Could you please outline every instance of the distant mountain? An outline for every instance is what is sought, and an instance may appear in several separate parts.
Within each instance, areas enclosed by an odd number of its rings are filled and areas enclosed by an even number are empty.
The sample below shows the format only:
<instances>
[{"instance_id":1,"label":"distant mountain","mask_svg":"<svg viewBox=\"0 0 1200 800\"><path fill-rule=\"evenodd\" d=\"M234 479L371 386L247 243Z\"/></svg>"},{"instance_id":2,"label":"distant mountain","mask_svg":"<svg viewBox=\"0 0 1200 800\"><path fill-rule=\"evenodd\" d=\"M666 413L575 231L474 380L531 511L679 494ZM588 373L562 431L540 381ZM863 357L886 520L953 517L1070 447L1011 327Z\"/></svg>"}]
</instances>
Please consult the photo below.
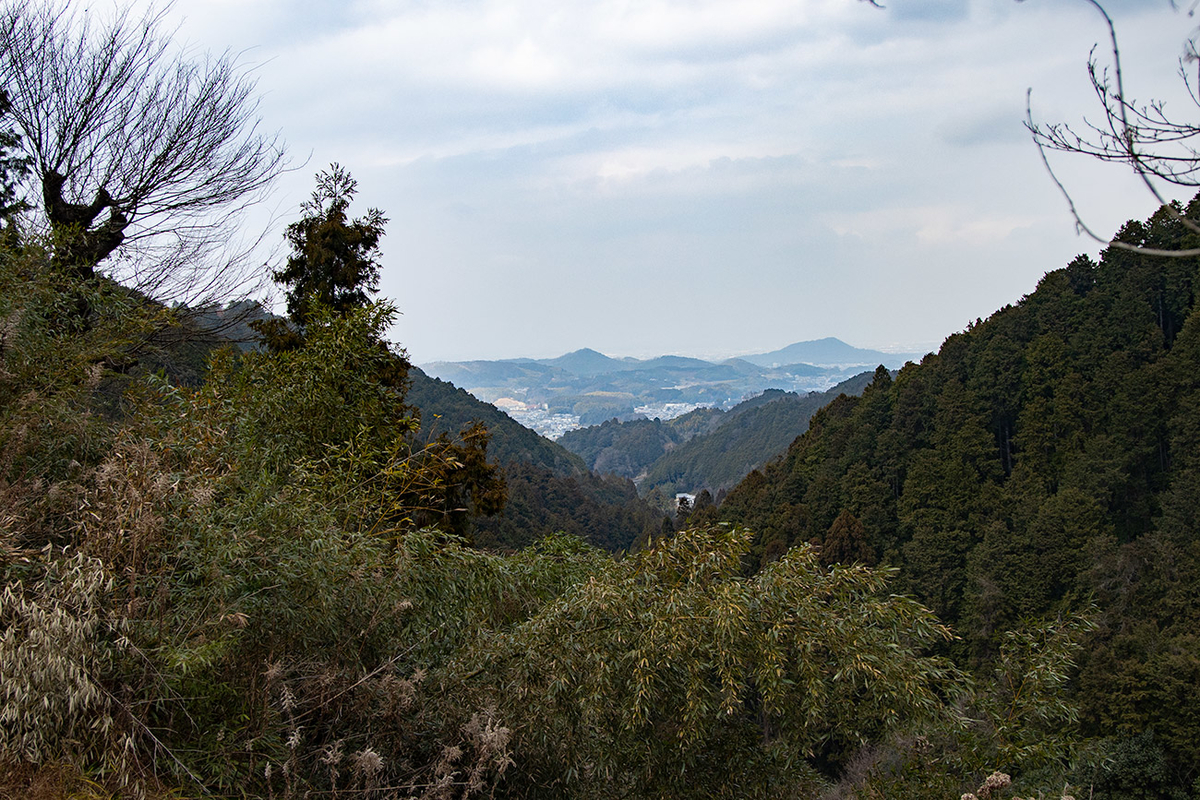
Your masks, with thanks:
<instances>
[{"instance_id":1,"label":"distant mountain","mask_svg":"<svg viewBox=\"0 0 1200 800\"><path fill-rule=\"evenodd\" d=\"M424 372L430 376L451 382L460 387L499 386L516 382L527 385L539 385L548 383L557 377L571 379L571 374L557 367L535 361L523 360L491 361L478 360L459 362L434 362L422 365Z\"/></svg>"},{"instance_id":2,"label":"distant mountain","mask_svg":"<svg viewBox=\"0 0 1200 800\"><path fill-rule=\"evenodd\" d=\"M580 377L591 377L632 368L639 363L612 358L589 348L584 348L553 359L538 360L533 363L560 369Z\"/></svg>"},{"instance_id":3,"label":"distant mountain","mask_svg":"<svg viewBox=\"0 0 1200 800\"><path fill-rule=\"evenodd\" d=\"M709 370L715 366L719 368L723 365L715 365L711 362L696 358L672 355L667 355L636 363L633 369L640 370Z\"/></svg>"},{"instance_id":4,"label":"distant mountain","mask_svg":"<svg viewBox=\"0 0 1200 800\"><path fill-rule=\"evenodd\" d=\"M742 356L741 359L762 367L770 367L799 364L824 366L828 365L873 367L881 364L891 369L899 368L909 361L919 361L924 354L910 353L890 353L854 347L834 337L829 337L822 339L795 343L776 351L755 355Z\"/></svg>"},{"instance_id":5,"label":"distant mountain","mask_svg":"<svg viewBox=\"0 0 1200 800\"><path fill-rule=\"evenodd\" d=\"M713 363L700 359L674 355L666 355L644 360L631 358L619 359L607 356L589 348L585 348L553 359L543 359L526 362L521 359L514 363L529 363L563 370L579 377L592 378L612 373L635 371L680 370L705 370L714 367Z\"/></svg>"},{"instance_id":6,"label":"distant mountain","mask_svg":"<svg viewBox=\"0 0 1200 800\"><path fill-rule=\"evenodd\" d=\"M832 338L795 344L781 350L717 363L679 355L665 355L650 359L614 358L587 347L552 359L517 359L498 361L435 362L422 365L427 374L452 382L483 401L497 403L527 426L553 437L573 428L601 423L611 419L628 420L640 417L668 419L702 405L729 410L742 401L770 389L803 394L825 391L866 368L883 364L890 368L903 364L910 356L856 348Z\"/></svg>"}]
</instances>

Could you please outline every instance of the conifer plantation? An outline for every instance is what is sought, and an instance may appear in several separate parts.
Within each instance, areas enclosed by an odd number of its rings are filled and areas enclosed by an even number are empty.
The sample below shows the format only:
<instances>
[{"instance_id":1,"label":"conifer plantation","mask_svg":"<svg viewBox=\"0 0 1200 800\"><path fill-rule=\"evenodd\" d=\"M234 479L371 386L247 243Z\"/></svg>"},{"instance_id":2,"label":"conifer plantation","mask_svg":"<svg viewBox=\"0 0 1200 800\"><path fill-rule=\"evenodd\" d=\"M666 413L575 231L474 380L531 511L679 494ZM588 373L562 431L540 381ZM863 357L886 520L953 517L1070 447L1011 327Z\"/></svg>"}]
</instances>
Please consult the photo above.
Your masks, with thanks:
<instances>
[{"instance_id":1,"label":"conifer plantation","mask_svg":"<svg viewBox=\"0 0 1200 800\"><path fill-rule=\"evenodd\" d=\"M38 111L6 63L11 95L0 96L0 799L558 798L1064 798L1185 800L1200 797L1200 317L1196 302L1198 257L1162 258L1115 247L1047 274L1029 296L946 340L940 351L894 375L881 367L861 397L840 396L820 411L783 457L742 481L718 507L706 493L682 531L645 519L615 483L627 527L652 531L614 553L630 536L524 535L513 527L555 499L522 477L513 516L497 524L515 493L489 451L490 433L481 422L431 436L410 396L410 363L386 337L397 307L377 294L384 212L353 216L358 184L337 164L317 174L315 192L286 230L287 261L274 275L287 297L287 318L259 315L253 341L236 343L198 321L236 307L166 302L156 289L177 283L156 267L213 255L209 245L164 255L159 236L204 234L191 212L138 223L157 187L122 167L53 155L30 137ZM231 196L196 198L207 212L256 192L282 163L237 101L229 130L180 155L241 173L220 176ZM1198 238L1167 208L1119 231L1120 242L1174 250L1193 248ZM115 48L156 41L156 21L119 17ZM233 101L249 97L238 80L206 85ZM122 107L163 113L158 130L169 130L177 104ZM158 87L197 76L167 62ZM19 1L3 7L8 24L35 7ZM47 186L42 206L22 190ZM91 146L94 160L127 155ZM1200 217L1200 199L1176 212Z\"/></svg>"},{"instance_id":2,"label":"conifer plantation","mask_svg":"<svg viewBox=\"0 0 1200 800\"><path fill-rule=\"evenodd\" d=\"M721 506L722 519L754 530L752 570L801 543L845 553L851 541L857 563L883 563L899 569L893 587L923 603L954 629L958 637L946 650L958 665L977 674L992 667L1011 632L1043 620L1079 612L1090 628L1063 695L1079 713L1072 737L1105 755L1087 784L1097 797L1191 797L1200 787L1200 693L1199 606L1200 542L1195 535L1200 494L1197 478L1200 345L1196 257L1164 258L1110 245L1097 264L1084 255L1045 276L1031 295L946 340L939 352L890 376L882 367L861 398L844 396L823 409L784 457L744 480ZM1127 222L1115 239L1122 244L1176 251L1195 247L1196 235L1179 219L1200 213L1200 198L1187 207L1163 208L1146 222Z\"/></svg>"}]
</instances>

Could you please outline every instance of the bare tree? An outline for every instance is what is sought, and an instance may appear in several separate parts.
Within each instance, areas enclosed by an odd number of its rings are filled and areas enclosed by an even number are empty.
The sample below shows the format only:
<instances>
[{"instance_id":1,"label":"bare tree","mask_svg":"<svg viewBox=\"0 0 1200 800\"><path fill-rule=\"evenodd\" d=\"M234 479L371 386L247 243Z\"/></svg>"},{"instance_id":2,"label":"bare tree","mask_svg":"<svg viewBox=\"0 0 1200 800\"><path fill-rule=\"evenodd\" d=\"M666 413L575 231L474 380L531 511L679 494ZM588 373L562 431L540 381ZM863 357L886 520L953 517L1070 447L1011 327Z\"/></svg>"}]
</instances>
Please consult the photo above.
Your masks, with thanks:
<instances>
[{"instance_id":1,"label":"bare tree","mask_svg":"<svg viewBox=\"0 0 1200 800\"><path fill-rule=\"evenodd\" d=\"M158 299L195 301L230 297L249 278L246 257L255 245L229 248L240 213L262 198L286 163L279 137L261 132L253 81L229 53L188 58L161 29L165 11L152 8L139 17L120 7L103 17L96 9L59 0L3 0L0 4L0 84L11 98L10 116L30 160L34 194L40 196L36 219L50 236L53 263L68 274L88 279L98 267Z\"/></svg>"},{"instance_id":2,"label":"bare tree","mask_svg":"<svg viewBox=\"0 0 1200 800\"><path fill-rule=\"evenodd\" d=\"M1044 166L1067 202L1078 231L1101 243L1150 255L1181 257L1200 255L1200 248L1171 250L1153 248L1106 238L1097 234L1084 222L1069 191L1055 173L1047 154L1051 150L1085 155L1106 162L1126 165L1135 173L1154 198L1188 230L1200 234L1200 219L1194 219L1169 202L1163 191L1163 186L1200 187L1200 126L1168 115L1163 101L1138 102L1127 95L1115 24L1099 0L1086 0L1102 17L1110 39L1106 50L1109 63L1102 66L1095 46L1088 59L1088 75L1102 112L1097 123L1084 119L1083 126L1073 127L1064 123L1040 124L1034 121L1031 102L1031 89L1027 96L1027 126L1040 153ZM1196 36L1194 32L1186 41L1179 62L1179 75L1193 104L1200 109L1200 74L1191 73L1200 63ZM1200 3L1191 2L1190 17Z\"/></svg>"}]
</instances>

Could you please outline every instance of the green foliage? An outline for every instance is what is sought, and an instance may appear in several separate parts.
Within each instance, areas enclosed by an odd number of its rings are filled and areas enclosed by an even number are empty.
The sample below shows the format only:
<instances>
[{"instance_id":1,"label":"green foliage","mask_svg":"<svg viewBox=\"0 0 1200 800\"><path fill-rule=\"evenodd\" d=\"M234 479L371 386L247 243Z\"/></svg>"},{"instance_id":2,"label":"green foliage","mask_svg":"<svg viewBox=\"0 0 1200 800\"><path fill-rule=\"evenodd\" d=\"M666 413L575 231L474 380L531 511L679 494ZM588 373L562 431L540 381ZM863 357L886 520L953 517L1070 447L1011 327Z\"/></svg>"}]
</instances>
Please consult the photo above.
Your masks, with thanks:
<instances>
[{"instance_id":1,"label":"green foliage","mask_svg":"<svg viewBox=\"0 0 1200 800\"><path fill-rule=\"evenodd\" d=\"M866 532L862 522L847 511L843 511L836 519L824 538L819 551L819 559L823 566L830 566L834 564L863 564L870 565L874 563L875 555L866 538Z\"/></svg>"},{"instance_id":2,"label":"green foliage","mask_svg":"<svg viewBox=\"0 0 1200 800\"><path fill-rule=\"evenodd\" d=\"M590 473L562 477L539 465L510 461L504 468L508 498L503 512L495 517L475 519L472 536L477 544L501 550L511 550L529 545L548 533L563 531L611 552L628 550L651 533L656 533L662 516L641 500L632 482L609 476L600 477Z\"/></svg>"},{"instance_id":3,"label":"green foliage","mask_svg":"<svg viewBox=\"0 0 1200 800\"><path fill-rule=\"evenodd\" d=\"M752 538L745 532L716 527L678 534L576 586L503 639L484 669L503 681L515 742L534 786L564 780L561 793L571 796L679 796L684 793L736 797L803 795L816 787L815 765L835 764L849 749L915 722L948 714L940 698L956 675L943 661L921 656L921 649L949 637L949 632L917 603L885 593L886 574L862 568L822 569L811 552L797 548L752 579L741 578L741 562Z\"/></svg>"},{"instance_id":4,"label":"green foliage","mask_svg":"<svg viewBox=\"0 0 1200 800\"><path fill-rule=\"evenodd\" d=\"M998 657L983 690L976 693L972 711L987 730L982 742L985 752L975 758L1000 767L1035 771L1066 761L1078 736L1079 712L1066 693L1083 639L1096 625L1088 616L1077 614L1019 628L1004 635Z\"/></svg>"},{"instance_id":5,"label":"green foliage","mask_svg":"<svg viewBox=\"0 0 1200 800\"><path fill-rule=\"evenodd\" d=\"M955 626L963 638L949 649L960 665L985 675L1007 656L1005 631L1024 629L1028 619L1054 618L1094 597L1098 610L1079 659L1078 679L1060 687L1080 709L1079 737L1132 738L1153 727L1176 788L1187 790L1200 767L1194 686L1200 675L1194 631L1200 619L1194 588L1200 569L1196 532L1198 500L1200 312L1196 305L1197 258L1162 259L1110 247L1096 263L1083 256L1044 277L1033 294L947 339L940 351L885 382L879 375L860 399L837 400L822 410L784 456L735 487L721 507L722 519L757 530L750 567L771 561L790 545L824 540L839 514L848 513L862 522L867 543L882 563L898 567L897 584ZM1168 249L1189 247L1189 234L1165 208L1143 223L1128 223L1118 235L1123 241Z\"/></svg>"},{"instance_id":6,"label":"green foliage","mask_svg":"<svg viewBox=\"0 0 1200 800\"><path fill-rule=\"evenodd\" d=\"M1112 742L1107 761L1090 776L1093 780L1095 790L1093 796L1097 800L1185 800L1194 796L1195 784L1190 793L1180 788L1164 751L1156 740L1152 728L1141 733Z\"/></svg>"},{"instance_id":7,"label":"green foliage","mask_svg":"<svg viewBox=\"0 0 1200 800\"><path fill-rule=\"evenodd\" d=\"M719 528L678 534L634 557L616 560L570 536L552 536L509 556L474 550L438 515L443 530L419 529L423 501L437 496L457 509L475 490L457 469L481 470L482 442L416 444L403 393L373 377L390 354L378 346L391 309L371 303L343 315L317 309L298 349L219 354L206 383L192 390L150 376L127 384L120 416L94 417L106 445L75 467L77 489L56 501L39 495L5 509L13 519L47 516L81 554L74 562L53 547L37 558L6 549L3 624L4 713L21 717L4 757L28 761L64 754L117 791L134 795L162 782L195 795L297 796L307 791L362 794L384 787L431 796L602 796L618 792L657 797L694 785L724 796L806 796L857 747L927 718L951 719L944 701L958 675L923 651L950 635L925 609L886 591L887 574L861 568L822 569L811 553L799 550L750 580L740 573L751 535ZM6 356L35 351L51 340L54 321L28 314L10 336ZM23 474L52 468L52 439L27 440ZM75 361L64 357L46 382L66 386ZM85 567L104 579L101 592L73 577ZM36 713L25 708L51 692L63 699ZM603 490L616 497L633 488L623 483Z\"/></svg>"},{"instance_id":8,"label":"green foliage","mask_svg":"<svg viewBox=\"0 0 1200 800\"><path fill-rule=\"evenodd\" d=\"M0 554L9 548L39 550L48 543L59 545L69 541L71 529L64 512L81 497L86 472L105 456L113 440L112 418L122 412L121 392L137 367L136 359L155 330L160 329L169 314L102 278L78 283L48 269L46 253L35 240L20 244L0 243L0 517L6 521L0 532ZM78 325L81 308L87 316L87 325Z\"/></svg>"},{"instance_id":9,"label":"green foliage","mask_svg":"<svg viewBox=\"0 0 1200 800\"><path fill-rule=\"evenodd\" d=\"M138 372L139 333L154 329L162 312L109 282L62 282L33 243L0 247L0 576L0 750L21 768L59 756L124 796L167 785L191 796L662 797L947 797L979 785L997 767L1013 774L1013 791L1047 793L1071 775L1114 797L1179 797L1194 781L1196 758L1196 506L1199 315L1175 294L1191 290L1188 270L1111 257L1048 276L1036 293L895 376L879 369L859 397L838 396L781 459L746 479L719 509L701 492L690 522L741 514L757 531L714 524L675 533L639 504L631 482L572 473L575 460L522 439L508 439L516 468L502 485L487 458L489 433L480 425L425 434L405 392L403 355L382 342L395 310L388 303L310 304L295 346L216 354L204 384L190 388ZM635 554L614 558L570 535L533 536L533 515L616 550L644 544ZM510 493L508 528L467 522L498 507ZM500 546L531 545L506 555L470 547L470 535ZM960 640L926 607L933 604L965 627ZM1068 613L1088 594L1098 605L1086 619ZM1162 220L1126 235L1163 236Z\"/></svg>"},{"instance_id":10,"label":"green foliage","mask_svg":"<svg viewBox=\"0 0 1200 800\"><path fill-rule=\"evenodd\" d=\"M403 391L378 377L404 357L381 344L381 335L396 314L389 303L374 303L339 314L315 305L301 346L291 349L224 354L214 361L212 374L193 399L174 392L177 401L199 413L217 415L203 424L228 430L233 451L229 457L255 474L259 470L289 482L312 503L339 510L338 526L390 537L428 524L459 535L468 534L473 517L497 513L506 501L504 477L487 460L488 431L478 425L466 428L456 440L446 435L425 443L416 436L420 425L414 409L407 405Z\"/></svg>"},{"instance_id":11,"label":"green foliage","mask_svg":"<svg viewBox=\"0 0 1200 800\"><path fill-rule=\"evenodd\" d=\"M1075 775L1087 775L1102 762L1101 751L1079 739L1078 711L1066 694L1083 637L1094 627L1088 616L1076 614L1032 623L1007 633L992 671L957 685L954 701L963 721L959 727L934 726L908 731L859 751L839 782L840 796L867 797L943 798L949 796L997 797L1011 785L1015 797L1058 797L1067 782L1075 783Z\"/></svg>"},{"instance_id":12,"label":"green foliage","mask_svg":"<svg viewBox=\"0 0 1200 800\"><path fill-rule=\"evenodd\" d=\"M417 427L401 391L382 383L378 377L400 355L380 346L383 334L398 313L390 303L374 303L339 314L326 307L313 307L302 347L276 352L225 353L214 362L212 373L201 391L211 405L224 407L232 415L233 437L241 457L275 471L286 469L302 458L322 458L328 446L349 442L364 429L375 443L388 441Z\"/></svg>"},{"instance_id":13,"label":"green foliage","mask_svg":"<svg viewBox=\"0 0 1200 800\"><path fill-rule=\"evenodd\" d=\"M304 217L286 227L285 236L292 250L285 266L274 273L275 280L286 287L288 314L293 321L303 328L310 322L316 305L324 305L340 315L365 305L378 290L379 272L379 246L387 221L380 209L370 208L365 217L350 220L348 208L357 190L357 183L343 167L335 163L317 175L317 188L301 208Z\"/></svg>"}]
</instances>

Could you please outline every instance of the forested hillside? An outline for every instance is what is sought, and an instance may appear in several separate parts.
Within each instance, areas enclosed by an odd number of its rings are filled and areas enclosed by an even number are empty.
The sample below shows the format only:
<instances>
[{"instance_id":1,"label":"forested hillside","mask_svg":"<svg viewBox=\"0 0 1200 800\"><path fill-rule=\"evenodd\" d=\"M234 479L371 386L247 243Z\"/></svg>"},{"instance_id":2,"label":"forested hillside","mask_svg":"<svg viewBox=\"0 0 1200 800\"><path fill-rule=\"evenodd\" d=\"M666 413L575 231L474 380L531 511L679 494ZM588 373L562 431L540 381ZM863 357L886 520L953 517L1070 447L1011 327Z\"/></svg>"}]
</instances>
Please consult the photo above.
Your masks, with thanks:
<instances>
[{"instance_id":1,"label":"forested hillside","mask_svg":"<svg viewBox=\"0 0 1200 800\"><path fill-rule=\"evenodd\" d=\"M472 518L471 537L478 546L505 549L519 549L553 533L567 533L610 551L627 550L633 543L661 530L663 514L639 500L637 489L630 480L592 474L579 458L562 447L517 423L503 412L444 381L426 376L419 368L410 369L407 400L420 411L421 436L428 440L444 434L453 440L477 421L484 425L488 433L487 457L504 473L507 492L505 507L497 514Z\"/></svg>"},{"instance_id":2,"label":"forested hillside","mask_svg":"<svg viewBox=\"0 0 1200 800\"><path fill-rule=\"evenodd\" d=\"M970 733L935 772L915 767L869 778L872 788L933 797L974 784L1009 757L1009 738L990 735L1003 683L972 684L933 650L952 634L926 609L889 591L887 573L858 567L825 571L803 547L749 579L741 574L751 536L722 528L680 532L621 560L562 534L508 556L472 548L457 534L477 511L497 510L499 489L476 431L457 441L422 443L403 387L404 359L379 338L394 313L388 304L370 302L338 312L318 304L266 349L217 353L199 387L180 386L137 365L144 332L171 323L170 311L99 276L80 282L53 270L35 240L0 247L0 314L8 326L0 362L0 581L0 797L20 798L385 796L450 797L814 797L842 780L858 752L877 745L907 764L910 733L961 730ZM1052 696L1057 661L1073 652L1070 631L1020 653L1004 676L1044 664L1047 680L1030 689L1035 703ZM1020 707L1021 730L1040 737L1045 727ZM969 723L958 708L979 707L987 724Z\"/></svg>"},{"instance_id":3,"label":"forested hillside","mask_svg":"<svg viewBox=\"0 0 1200 800\"><path fill-rule=\"evenodd\" d=\"M649 467L640 485L643 491L659 489L669 494L707 490L716 497L731 488L750 472L784 451L792 441L806 430L813 414L843 393L859 394L870 379L869 372L841 383L826 392L801 395L790 393L769 393L765 397L752 399L730 410L714 430L691 439L666 453Z\"/></svg>"},{"instance_id":4,"label":"forested hillside","mask_svg":"<svg viewBox=\"0 0 1200 800\"><path fill-rule=\"evenodd\" d=\"M222 246L236 216L285 166L281 148L256 125L252 86L229 53L196 61L162 32L156 13L91 16L87 6L0 2L0 672L0 795L4 800L502 798L541 800L1058 798L1187 800L1198 793L1200 630L1200 313L1195 306L1196 258L1163 259L1115 249L1048 274L1033 295L948 340L940 352L892 376L881 366L860 398L839 395L783 457L741 483L720 509L697 503L691 530L653 524L627 480L600 481L547 442L491 418L450 386L422 378L388 335L399 311L378 293L386 215L375 207L353 217L359 184L337 163L317 173L315 191L281 232L287 253L271 274L287 300L287 315L252 321L259 347L211 347L173 291L210 293L239 277ZM1174 216L1125 227L1123 240L1170 249L1197 243ZM714 416L681 417L674 430L695 442ZM779 397L736 416L771 410Z\"/></svg>"},{"instance_id":5,"label":"forested hillside","mask_svg":"<svg viewBox=\"0 0 1200 800\"><path fill-rule=\"evenodd\" d=\"M599 424L567 432L557 441L561 446L576 454L594 471L613 474L632 479L642 476L649 467L671 449L695 436L710 432L722 422L726 412L716 408L699 408L669 420L653 419L640 419L621 421L615 418Z\"/></svg>"},{"instance_id":6,"label":"forested hillside","mask_svg":"<svg viewBox=\"0 0 1200 800\"><path fill-rule=\"evenodd\" d=\"M455 435L475 421L481 421L489 432L489 457L500 463L521 462L541 467L560 477L577 475L588 470L583 460L557 444L518 424L493 405L479 401L465 391L445 381L427 376L421 369L413 367L409 372L408 401L421 410L421 434L429 439L445 433Z\"/></svg>"},{"instance_id":7,"label":"forested hillside","mask_svg":"<svg viewBox=\"0 0 1200 800\"><path fill-rule=\"evenodd\" d=\"M870 371L843 382L825 392L812 392L802 395L772 388L725 411L713 408L700 408L672 420L610 420L600 425L567 432L557 442L580 457L594 471L635 479L642 494L659 492L669 497L678 492L697 493L707 489L712 496L721 495L753 470L784 451L794 439L806 430L812 414L843 393L858 394L870 382Z\"/></svg>"},{"instance_id":8,"label":"forested hillside","mask_svg":"<svg viewBox=\"0 0 1200 800\"><path fill-rule=\"evenodd\" d=\"M842 397L818 414L784 457L750 476L728 495L720 515L755 531L754 564L766 565L797 544L813 543L823 562L850 561L899 567L897 586L928 605L963 637L950 648L961 665L983 668L993 663L1004 632L1032 619L1095 606L1096 628L1087 641L1072 694L1081 707L1084 734L1108 738L1115 757L1142 770L1146 797L1184 797L1200 774L1200 656L1196 635L1200 627L1200 537L1200 312L1196 307L1197 258L1164 258L1108 247L1097 264L1084 256L1045 276L1031 295L946 340L941 350L891 377L881 369L860 398ZM1122 242L1171 250L1195 247L1197 237L1165 209L1144 223L1129 222L1117 237ZM1131 797L1108 785L1097 797Z\"/></svg>"}]
</instances>

